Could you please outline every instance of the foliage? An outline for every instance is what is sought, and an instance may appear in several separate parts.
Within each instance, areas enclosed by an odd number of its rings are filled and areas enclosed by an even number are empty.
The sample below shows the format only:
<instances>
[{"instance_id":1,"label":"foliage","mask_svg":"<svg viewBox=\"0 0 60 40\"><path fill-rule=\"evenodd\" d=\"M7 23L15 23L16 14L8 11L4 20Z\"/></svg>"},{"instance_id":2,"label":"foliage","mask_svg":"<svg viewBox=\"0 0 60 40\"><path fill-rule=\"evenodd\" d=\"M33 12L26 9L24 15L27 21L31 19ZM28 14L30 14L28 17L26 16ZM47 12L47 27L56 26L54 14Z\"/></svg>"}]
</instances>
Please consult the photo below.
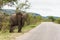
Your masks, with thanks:
<instances>
[{"instance_id":1,"label":"foliage","mask_svg":"<svg viewBox=\"0 0 60 40\"><path fill-rule=\"evenodd\" d=\"M0 8L10 2L16 1L18 0L0 0Z\"/></svg>"},{"instance_id":2,"label":"foliage","mask_svg":"<svg viewBox=\"0 0 60 40\"><path fill-rule=\"evenodd\" d=\"M53 23L55 19L53 16L52 16L48 16L48 20L49 18Z\"/></svg>"},{"instance_id":3,"label":"foliage","mask_svg":"<svg viewBox=\"0 0 60 40\"><path fill-rule=\"evenodd\" d=\"M42 18L41 16L33 16L32 13L27 13L27 17L28 15L27 20L25 23L25 26L30 25L36 24L37 22L41 22ZM2 26L2 32L7 32L5 31L9 30L9 24L10 26L9 21L10 15L5 13L0 14L2 15L2 14L4 15L0 17L0 18L3 17L2 20L1 24Z\"/></svg>"},{"instance_id":4,"label":"foliage","mask_svg":"<svg viewBox=\"0 0 60 40\"><path fill-rule=\"evenodd\" d=\"M42 18L42 22L51 22L51 20L47 18Z\"/></svg>"},{"instance_id":5,"label":"foliage","mask_svg":"<svg viewBox=\"0 0 60 40\"><path fill-rule=\"evenodd\" d=\"M8 32L9 31L9 28L10 26L9 26L9 17L11 16L7 14L4 13L1 13L4 14L3 16L4 16L4 19L2 19L3 21L1 22L2 23L2 31L0 31L1 36L0 36L0 40L10 40L11 38L14 37L18 35L18 33L14 33L14 34L12 33L11 34ZM41 20L41 16L33 16L32 14L28 13L27 21L24 27L23 27L22 32L24 33L24 32L26 32L37 26L40 23ZM28 23L29 25L27 25ZM8 16L7 16L8 15ZM29 23L30 23L30 24ZM16 31L15 31L16 32ZM15 35L14 35L15 34ZM17 34L17 35L16 35ZM13 36L12 35L13 35ZM8 37L8 38L7 38Z\"/></svg>"},{"instance_id":6,"label":"foliage","mask_svg":"<svg viewBox=\"0 0 60 40\"><path fill-rule=\"evenodd\" d=\"M30 4L28 0L24 0L26 1L21 3L20 4L16 3L17 7L16 5L16 12L23 11L25 11L30 8Z\"/></svg>"},{"instance_id":7,"label":"foliage","mask_svg":"<svg viewBox=\"0 0 60 40\"><path fill-rule=\"evenodd\" d=\"M34 24L38 22L41 22L42 18L42 16L35 16L31 15L34 13L27 13L29 14L28 21L27 19L28 24Z\"/></svg>"},{"instance_id":8,"label":"foliage","mask_svg":"<svg viewBox=\"0 0 60 40\"><path fill-rule=\"evenodd\" d=\"M41 23L37 23L33 25L24 26L22 30L22 33L9 33L8 31L5 33L0 32L0 40L14 40L14 38L15 38L23 34L24 34L24 33L29 31L35 27L39 24ZM16 31L17 31L17 30L16 29Z\"/></svg>"},{"instance_id":9,"label":"foliage","mask_svg":"<svg viewBox=\"0 0 60 40\"><path fill-rule=\"evenodd\" d=\"M55 22L59 24L60 24L60 18L56 18Z\"/></svg>"}]
</instances>

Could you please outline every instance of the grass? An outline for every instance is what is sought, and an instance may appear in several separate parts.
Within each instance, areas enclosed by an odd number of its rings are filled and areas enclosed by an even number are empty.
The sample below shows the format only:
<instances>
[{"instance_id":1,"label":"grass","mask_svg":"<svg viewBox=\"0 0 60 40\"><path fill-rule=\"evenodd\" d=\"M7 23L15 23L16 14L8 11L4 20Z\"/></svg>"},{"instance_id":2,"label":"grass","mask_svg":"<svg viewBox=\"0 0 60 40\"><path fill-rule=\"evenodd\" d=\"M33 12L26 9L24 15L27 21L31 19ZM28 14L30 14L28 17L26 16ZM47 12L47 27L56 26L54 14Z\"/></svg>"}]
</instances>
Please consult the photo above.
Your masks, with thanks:
<instances>
[{"instance_id":1,"label":"grass","mask_svg":"<svg viewBox=\"0 0 60 40\"><path fill-rule=\"evenodd\" d=\"M16 33L18 32L13 33L9 33L8 31L4 33L0 32L0 40L14 40L15 38L16 37L21 35L24 34L24 33L29 31L34 28L39 24L41 23L37 23L35 24L33 26L33 24L26 26L25 25L22 29L22 33ZM17 31L16 29L15 31Z\"/></svg>"}]
</instances>

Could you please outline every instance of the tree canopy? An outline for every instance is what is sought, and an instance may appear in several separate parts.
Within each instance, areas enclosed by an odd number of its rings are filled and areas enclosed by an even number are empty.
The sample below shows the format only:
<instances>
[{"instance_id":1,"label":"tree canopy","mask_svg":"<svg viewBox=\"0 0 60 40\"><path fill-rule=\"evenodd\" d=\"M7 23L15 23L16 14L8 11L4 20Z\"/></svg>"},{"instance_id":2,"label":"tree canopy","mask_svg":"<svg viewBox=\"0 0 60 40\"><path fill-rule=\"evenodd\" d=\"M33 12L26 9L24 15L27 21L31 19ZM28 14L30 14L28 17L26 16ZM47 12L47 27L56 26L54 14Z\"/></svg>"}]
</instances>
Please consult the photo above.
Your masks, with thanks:
<instances>
[{"instance_id":1,"label":"tree canopy","mask_svg":"<svg viewBox=\"0 0 60 40\"><path fill-rule=\"evenodd\" d=\"M20 8L20 11L27 11L25 10L30 8L30 4L28 0L25 0L25 2L18 4L17 2L16 13Z\"/></svg>"},{"instance_id":2,"label":"tree canopy","mask_svg":"<svg viewBox=\"0 0 60 40\"><path fill-rule=\"evenodd\" d=\"M1 7L3 7L4 5L8 4L9 6L18 5L16 6L16 12L19 11L20 8L20 11L21 11L23 10L26 11L26 9L29 9L30 8L30 4L28 0L25 0L25 2L18 4L17 0L0 0L0 9L1 9ZM10 4L7 3L10 3ZM20 0L20 1L22 1ZM15 3L15 4L14 4ZM10 5L11 4L11 5Z\"/></svg>"},{"instance_id":3,"label":"tree canopy","mask_svg":"<svg viewBox=\"0 0 60 40\"><path fill-rule=\"evenodd\" d=\"M4 5L10 2L18 1L16 0L0 0L0 8Z\"/></svg>"},{"instance_id":4,"label":"tree canopy","mask_svg":"<svg viewBox=\"0 0 60 40\"><path fill-rule=\"evenodd\" d=\"M52 16L48 16L48 20L49 18L53 23L55 19L53 16Z\"/></svg>"}]
</instances>

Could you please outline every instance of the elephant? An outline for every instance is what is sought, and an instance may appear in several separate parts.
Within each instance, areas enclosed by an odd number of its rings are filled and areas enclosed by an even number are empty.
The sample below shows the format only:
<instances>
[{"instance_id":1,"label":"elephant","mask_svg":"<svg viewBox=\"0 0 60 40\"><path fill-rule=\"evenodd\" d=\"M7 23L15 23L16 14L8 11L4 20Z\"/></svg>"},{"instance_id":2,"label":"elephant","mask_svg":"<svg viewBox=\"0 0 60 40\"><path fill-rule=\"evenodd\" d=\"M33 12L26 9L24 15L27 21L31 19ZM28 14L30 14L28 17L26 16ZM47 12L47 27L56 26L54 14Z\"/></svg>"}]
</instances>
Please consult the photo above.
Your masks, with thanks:
<instances>
[{"instance_id":1,"label":"elephant","mask_svg":"<svg viewBox=\"0 0 60 40\"><path fill-rule=\"evenodd\" d=\"M21 32L22 28L24 25L27 18L27 14L25 13L17 12L19 13L12 14L10 17L10 32L9 30L10 33L13 32L15 26L18 26L18 32Z\"/></svg>"}]
</instances>

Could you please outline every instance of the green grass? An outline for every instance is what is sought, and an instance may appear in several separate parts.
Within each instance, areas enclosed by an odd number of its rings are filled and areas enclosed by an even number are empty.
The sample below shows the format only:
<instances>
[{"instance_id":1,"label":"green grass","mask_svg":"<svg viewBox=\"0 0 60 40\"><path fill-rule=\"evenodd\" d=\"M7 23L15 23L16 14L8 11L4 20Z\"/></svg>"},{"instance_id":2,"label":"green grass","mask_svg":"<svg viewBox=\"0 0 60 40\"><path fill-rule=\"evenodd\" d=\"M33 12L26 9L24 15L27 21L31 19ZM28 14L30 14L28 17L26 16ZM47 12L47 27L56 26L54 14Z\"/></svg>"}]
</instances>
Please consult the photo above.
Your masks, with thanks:
<instances>
[{"instance_id":1,"label":"green grass","mask_svg":"<svg viewBox=\"0 0 60 40\"><path fill-rule=\"evenodd\" d=\"M37 23L36 25L32 25L26 26L23 27L22 32L27 32L37 26Z\"/></svg>"},{"instance_id":2,"label":"green grass","mask_svg":"<svg viewBox=\"0 0 60 40\"><path fill-rule=\"evenodd\" d=\"M34 28L39 24L41 23L35 23L37 24L32 25L34 24L26 26L25 25L22 29L22 33L18 33L16 32L17 30L16 28L15 33L9 33L8 31L6 32L2 32L4 33L0 32L0 40L14 40L15 38L16 37L22 35L24 33L29 31Z\"/></svg>"}]
</instances>

